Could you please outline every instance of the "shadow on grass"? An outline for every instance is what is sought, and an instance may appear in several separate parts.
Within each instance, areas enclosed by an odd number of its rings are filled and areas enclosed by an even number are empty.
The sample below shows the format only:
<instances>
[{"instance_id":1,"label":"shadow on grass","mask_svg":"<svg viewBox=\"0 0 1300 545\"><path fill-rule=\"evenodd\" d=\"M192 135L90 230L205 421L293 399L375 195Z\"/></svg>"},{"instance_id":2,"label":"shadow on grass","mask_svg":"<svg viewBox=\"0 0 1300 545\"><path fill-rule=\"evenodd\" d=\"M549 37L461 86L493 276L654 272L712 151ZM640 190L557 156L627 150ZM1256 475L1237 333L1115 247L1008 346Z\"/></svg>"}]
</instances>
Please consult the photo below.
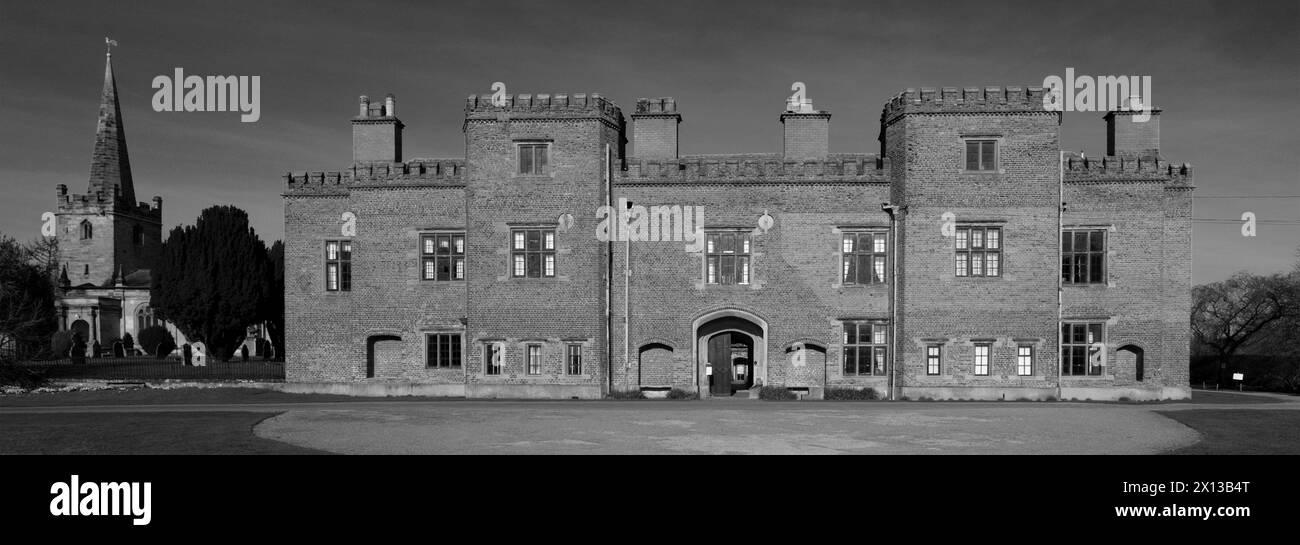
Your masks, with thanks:
<instances>
[{"instance_id":1,"label":"shadow on grass","mask_svg":"<svg viewBox=\"0 0 1300 545\"><path fill-rule=\"evenodd\" d=\"M1170 451L1166 454L1300 454L1300 411L1284 410L1255 410L1251 409L1229 410L1196 409L1177 411L1157 411L1157 413L1191 427L1202 434L1201 441L1193 445Z\"/></svg>"},{"instance_id":2,"label":"shadow on grass","mask_svg":"<svg viewBox=\"0 0 1300 545\"><path fill-rule=\"evenodd\" d=\"M254 436L253 427L262 421L281 413L229 412L141 413L0 414L0 428L6 431L0 435L0 454L310 454L328 454L322 451L300 447Z\"/></svg>"}]
</instances>

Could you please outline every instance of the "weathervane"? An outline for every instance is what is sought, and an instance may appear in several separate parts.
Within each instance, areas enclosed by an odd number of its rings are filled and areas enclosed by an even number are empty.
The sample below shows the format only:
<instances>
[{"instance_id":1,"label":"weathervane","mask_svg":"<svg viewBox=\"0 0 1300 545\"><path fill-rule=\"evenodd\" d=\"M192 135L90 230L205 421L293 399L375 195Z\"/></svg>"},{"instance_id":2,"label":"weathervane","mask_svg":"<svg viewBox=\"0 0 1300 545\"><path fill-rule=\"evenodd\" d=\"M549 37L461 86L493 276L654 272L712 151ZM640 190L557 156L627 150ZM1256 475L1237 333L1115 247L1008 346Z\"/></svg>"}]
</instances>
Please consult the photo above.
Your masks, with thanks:
<instances>
[{"instance_id":1,"label":"weathervane","mask_svg":"<svg viewBox=\"0 0 1300 545\"><path fill-rule=\"evenodd\" d=\"M107 50L106 55L111 57L111 47L118 45L118 42L107 37L105 37L106 49Z\"/></svg>"}]
</instances>

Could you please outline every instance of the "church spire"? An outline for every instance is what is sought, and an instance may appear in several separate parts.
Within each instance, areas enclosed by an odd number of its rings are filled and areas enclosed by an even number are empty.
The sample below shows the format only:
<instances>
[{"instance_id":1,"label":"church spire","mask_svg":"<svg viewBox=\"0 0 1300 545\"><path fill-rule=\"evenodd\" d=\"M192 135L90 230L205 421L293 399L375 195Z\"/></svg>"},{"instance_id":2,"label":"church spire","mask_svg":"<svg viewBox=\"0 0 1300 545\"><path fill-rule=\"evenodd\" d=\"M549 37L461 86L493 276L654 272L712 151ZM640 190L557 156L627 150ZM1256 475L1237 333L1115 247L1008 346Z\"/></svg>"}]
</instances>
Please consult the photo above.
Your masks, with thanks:
<instances>
[{"instance_id":1,"label":"church spire","mask_svg":"<svg viewBox=\"0 0 1300 545\"><path fill-rule=\"evenodd\" d=\"M90 172L89 187L89 194L104 193L113 203L119 199L129 206L135 206L136 203L125 135L112 66L110 50L106 57L105 76L98 119L97 131Z\"/></svg>"}]
</instances>

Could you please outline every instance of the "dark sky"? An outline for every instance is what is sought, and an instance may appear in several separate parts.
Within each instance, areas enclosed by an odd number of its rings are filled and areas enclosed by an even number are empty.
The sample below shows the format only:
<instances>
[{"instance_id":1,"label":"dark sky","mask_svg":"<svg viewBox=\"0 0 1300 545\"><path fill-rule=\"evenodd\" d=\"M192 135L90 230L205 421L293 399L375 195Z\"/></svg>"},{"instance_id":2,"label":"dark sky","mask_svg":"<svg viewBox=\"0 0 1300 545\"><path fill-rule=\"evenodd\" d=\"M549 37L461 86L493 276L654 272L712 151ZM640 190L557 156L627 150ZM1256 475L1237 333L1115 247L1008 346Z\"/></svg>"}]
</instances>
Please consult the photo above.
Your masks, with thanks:
<instances>
[{"instance_id":1,"label":"dark sky","mask_svg":"<svg viewBox=\"0 0 1300 545\"><path fill-rule=\"evenodd\" d=\"M350 124L358 95L397 95L397 112L406 125L406 157L463 157L463 98L502 80L512 93L601 92L630 112L638 96L674 96L684 119L680 127L682 154L781 151L780 112L792 81L804 81L816 107L832 112L831 152L875 152L880 106L903 88L929 86L1041 85L1043 78L1073 66L1080 75L1150 75L1162 117L1162 152L1167 159L1194 164L1199 195L1300 195L1300 13L1295 2L1022 2L1018 3L896 2L545 2L187 2L5 2L0 8L0 179L6 190L0 204L0 232L25 240L38 236L41 212L53 209L56 183L85 192L103 71L105 35L120 41L113 56L139 200L160 194L165 200L165 227L192 222L201 208L226 202L248 210L259 233L268 241L282 237L281 176L287 170L340 170L351 161ZM1285 271L1295 262L1300 226L1260 224L1257 238L1242 238L1238 226L1200 223L1195 228L1194 282L1214 281L1242 269L1260 272ZM156 113L150 106L152 78L176 67L197 75L261 75L261 122L241 123L235 113ZM1300 199L1197 199L1198 218L1236 218L1250 210L1262 220L1300 220ZM1100 113L1068 113L1062 131L1065 148L1100 155L1106 150Z\"/></svg>"}]
</instances>

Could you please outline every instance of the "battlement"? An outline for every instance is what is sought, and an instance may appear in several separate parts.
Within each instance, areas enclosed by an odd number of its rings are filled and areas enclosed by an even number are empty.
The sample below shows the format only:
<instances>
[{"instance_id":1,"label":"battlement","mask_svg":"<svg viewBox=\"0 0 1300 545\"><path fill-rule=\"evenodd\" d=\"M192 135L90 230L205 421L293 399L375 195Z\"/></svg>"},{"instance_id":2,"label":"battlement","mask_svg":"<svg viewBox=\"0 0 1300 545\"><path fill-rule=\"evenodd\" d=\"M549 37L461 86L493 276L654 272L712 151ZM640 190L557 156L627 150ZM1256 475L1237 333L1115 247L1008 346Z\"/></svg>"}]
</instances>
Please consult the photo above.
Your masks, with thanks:
<instances>
[{"instance_id":1,"label":"battlement","mask_svg":"<svg viewBox=\"0 0 1300 545\"><path fill-rule=\"evenodd\" d=\"M550 118L599 118L613 125L620 125L622 121L622 112L616 104L597 93L578 93L574 94L505 94L500 97L501 105L494 104L493 95L471 95L467 98L465 111L466 121L475 120L498 120L501 114L509 114L514 117L543 119Z\"/></svg>"},{"instance_id":2,"label":"battlement","mask_svg":"<svg viewBox=\"0 0 1300 545\"><path fill-rule=\"evenodd\" d=\"M1193 167L1186 163L1173 163L1154 157L1111 156L1089 157L1081 153L1065 152L1064 160L1065 182L1149 180L1164 180L1169 185L1192 186Z\"/></svg>"},{"instance_id":3,"label":"battlement","mask_svg":"<svg viewBox=\"0 0 1300 545\"><path fill-rule=\"evenodd\" d=\"M437 159L427 158L398 163L371 162L367 163L355 163L350 169L339 171L310 171L298 173L289 172L283 175L286 194L347 194L352 187L375 187L379 186L408 187L445 185L456 186L462 185L466 166L465 160L457 158Z\"/></svg>"},{"instance_id":4,"label":"battlement","mask_svg":"<svg viewBox=\"0 0 1300 545\"><path fill-rule=\"evenodd\" d=\"M907 113L1000 113L1023 112L1049 112L1043 106L1044 88L1037 86L989 86L985 87L945 87L936 89L932 87L909 88L891 98L884 106L881 121L887 124Z\"/></svg>"},{"instance_id":5,"label":"battlement","mask_svg":"<svg viewBox=\"0 0 1300 545\"><path fill-rule=\"evenodd\" d=\"M101 192L82 194L69 194L66 184L58 184L56 188L56 204L58 213L89 214L106 214L110 213L127 214L155 221L161 221L162 198L154 197L152 202L128 203L119 196Z\"/></svg>"},{"instance_id":6,"label":"battlement","mask_svg":"<svg viewBox=\"0 0 1300 545\"><path fill-rule=\"evenodd\" d=\"M628 158L615 183L758 183L837 182L888 183L888 159L875 154L832 154L824 160L799 160L787 159L778 154L738 154L734 155L693 155L674 159L644 160L634 157Z\"/></svg>"},{"instance_id":7,"label":"battlement","mask_svg":"<svg viewBox=\"0 0 1300 545\"><path fill-rule=\"evenodd\" d=\"M639 98L636 103L634 115L678 115L676 108L676 103L674 97L660 97L656 98Z\"/></svg>"}]
</instances>

